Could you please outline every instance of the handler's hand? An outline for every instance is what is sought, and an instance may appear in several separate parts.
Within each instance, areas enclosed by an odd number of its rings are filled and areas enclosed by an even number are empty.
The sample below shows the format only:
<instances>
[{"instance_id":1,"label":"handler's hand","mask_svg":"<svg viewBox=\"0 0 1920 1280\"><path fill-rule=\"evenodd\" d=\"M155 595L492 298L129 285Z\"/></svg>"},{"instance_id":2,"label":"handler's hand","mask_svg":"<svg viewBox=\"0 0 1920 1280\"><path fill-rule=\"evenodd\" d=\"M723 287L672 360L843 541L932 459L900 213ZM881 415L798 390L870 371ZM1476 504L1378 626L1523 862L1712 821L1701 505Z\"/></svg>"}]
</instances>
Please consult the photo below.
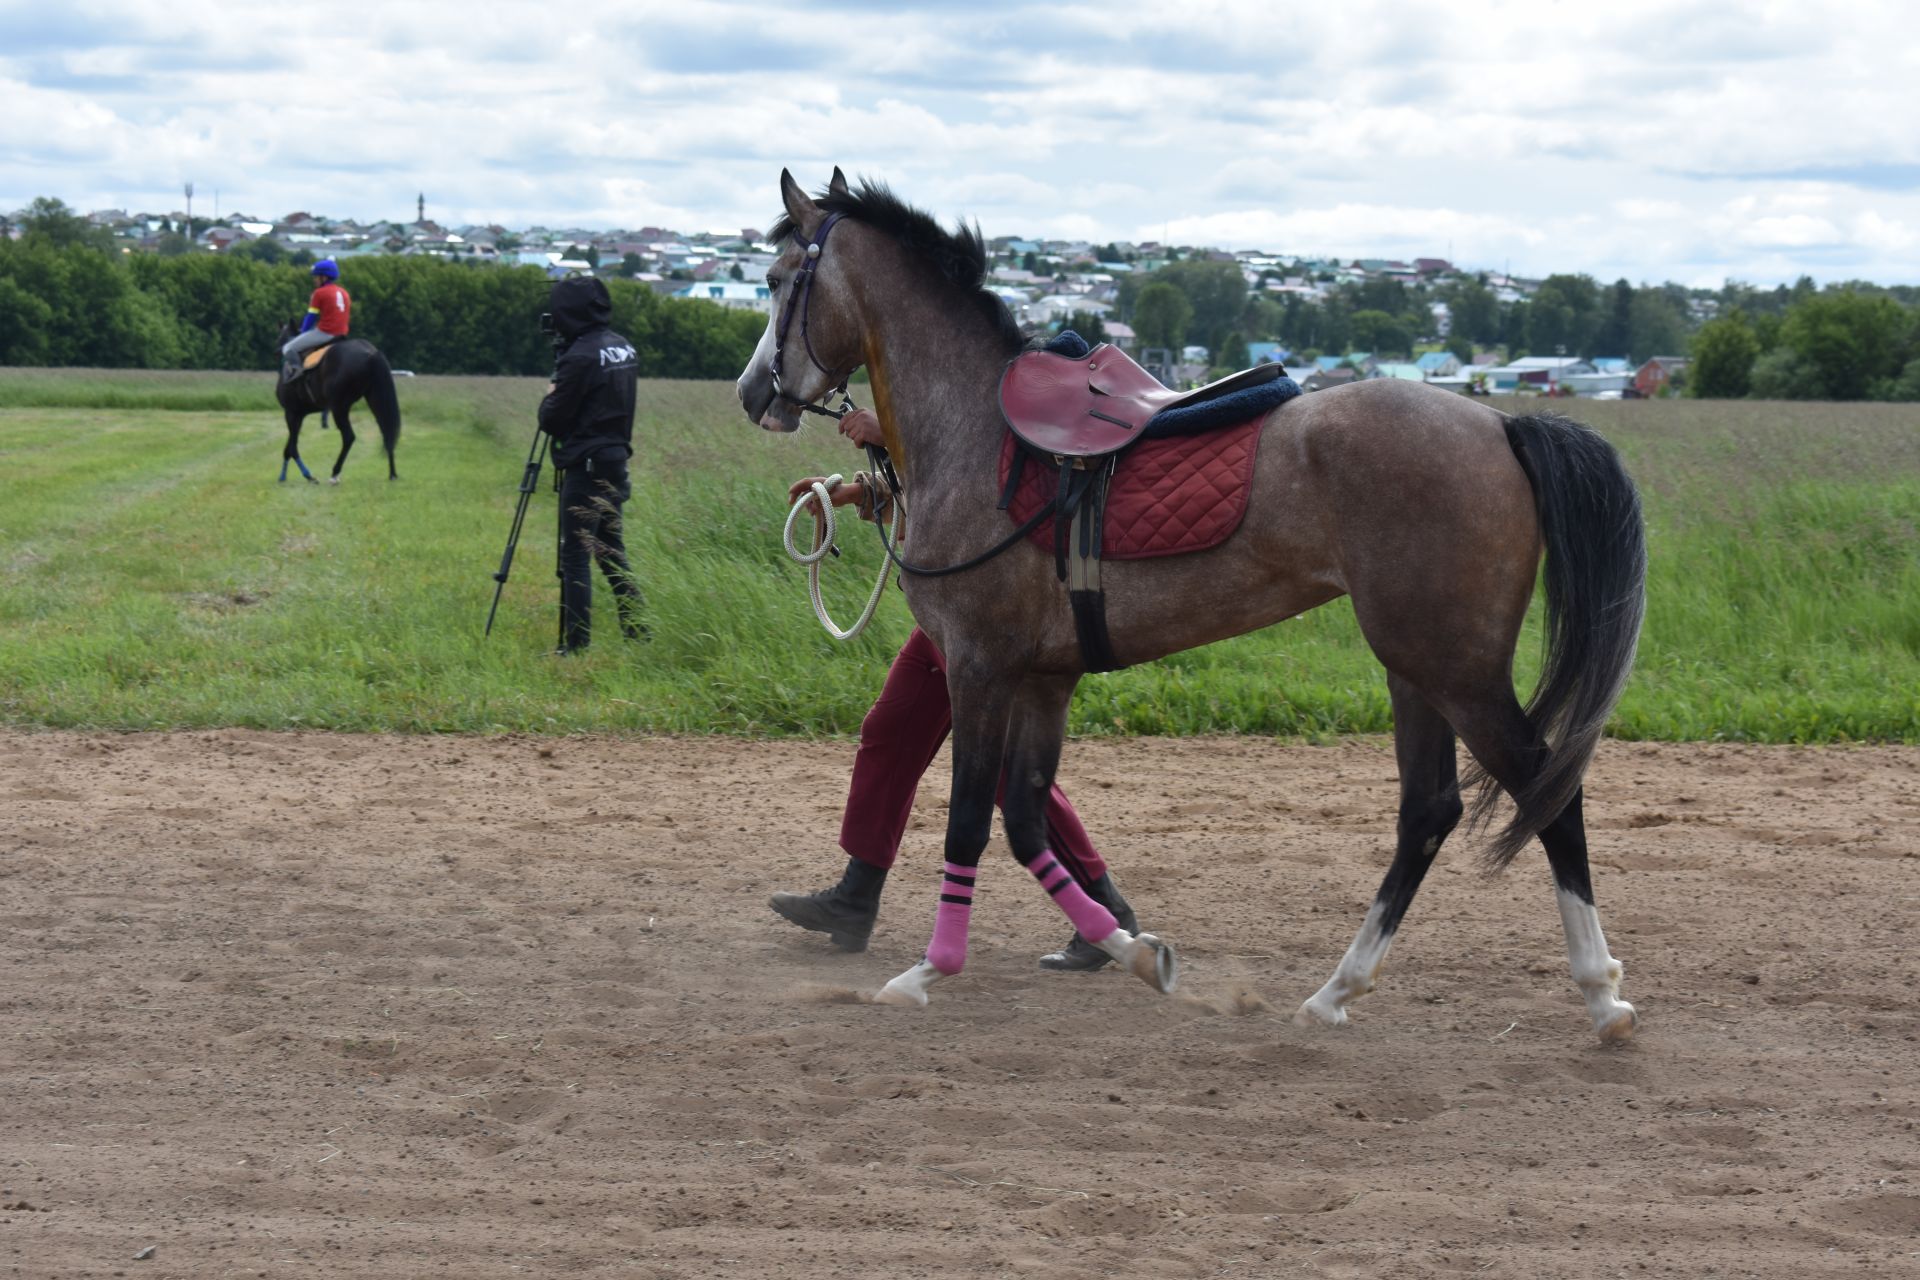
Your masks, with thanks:
<instances>
[{"instance_id":1,"label":"handler's hand","mask_svg":"<svg viewBox=\"0 0 1920 1280\"><path fill-rule=\"evenodd\" d=\"M829 490L829 498L833 506L863 505L865 500L865 489L861 484L853 482L842 482ZM791 484L788 494L789 504L798 501L802 495L810 491L814 483L825 483L825 477L808 477Z\"/></svg>"},{"instance_id":2,"label":"handler's hand","mask_svg":"<svg viewBox=\"0 0 1920 1280\"><path fill-rule=\"evenodd\" d=\"M858 408L849 412L839 420L838 431L856 446L884 446L884 434L876 415L871 409Z\"/></svg>"}]
</instances>

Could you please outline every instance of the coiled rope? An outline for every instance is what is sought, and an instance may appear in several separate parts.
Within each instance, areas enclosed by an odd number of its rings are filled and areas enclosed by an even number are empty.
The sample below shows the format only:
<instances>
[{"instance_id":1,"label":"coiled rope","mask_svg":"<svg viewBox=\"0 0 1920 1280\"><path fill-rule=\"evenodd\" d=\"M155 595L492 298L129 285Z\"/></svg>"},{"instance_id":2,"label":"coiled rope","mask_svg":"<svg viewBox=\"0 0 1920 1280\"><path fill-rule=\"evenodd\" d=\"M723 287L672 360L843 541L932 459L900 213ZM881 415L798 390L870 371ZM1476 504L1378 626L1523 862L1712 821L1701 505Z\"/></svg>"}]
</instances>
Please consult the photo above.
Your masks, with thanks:
<instances>
[{"instance_id":1,"label":"coiled rope","mask_svg":"<svg viewBox=\"0 0 1920 1280\"><path fill-rule=\"evenodd\" d=\"M850 628L842 630L832 619L822 599L820 588L820 565L829 554L838 554L835 545L836 520L829 492L843 480L836 474L814 483L795 502L786 521L783 533L783 544L787 553L794 561L807 567L809 592L815 614L829 635L839 641L848 641L861 634L873 617L893 567L890 559L883 557L874 587L860 615ZM815 530L812 550L802 552L794 541L795 524L802 512L812 510ZM898 542L902 527L902 504L895 500L892 504L893 540Z\"/></svg>"}]
</instances>

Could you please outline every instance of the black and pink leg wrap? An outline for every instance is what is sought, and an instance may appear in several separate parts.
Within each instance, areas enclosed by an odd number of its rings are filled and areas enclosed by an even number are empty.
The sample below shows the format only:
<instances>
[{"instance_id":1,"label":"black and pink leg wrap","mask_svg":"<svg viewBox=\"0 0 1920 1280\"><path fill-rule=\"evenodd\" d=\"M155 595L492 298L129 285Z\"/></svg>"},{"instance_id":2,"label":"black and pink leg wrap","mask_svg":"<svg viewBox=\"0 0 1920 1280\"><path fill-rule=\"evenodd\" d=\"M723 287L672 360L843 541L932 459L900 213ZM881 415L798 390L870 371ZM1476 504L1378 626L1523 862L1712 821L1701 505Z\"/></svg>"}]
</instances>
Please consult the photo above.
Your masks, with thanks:
<instances>
[{"instance_id":1,"label":"black and pink leg wrap","mask_svg":"<svg viewBox=\"0 0 1920 1280\"><path fill-rule=\"evenodd\" d=\"M978 869L947 862L933 935L926 954L926 960L943 974L950 976L961 972L966 959L971 908Z\"/></svg>"},{"instance_id":2,"label":"black and pink leg wrap","mask_svg":"<svg viewBox=\"0 0 1920 1280\"><path fill-rule=\"evenodd\" d=\"M1049 848L1041 852L1027 867L1063 911L1083 938L1096 943L1108 938L1119 926L1109 910L1092 899L1061 865Z\"/></svg>"}]
</instances>

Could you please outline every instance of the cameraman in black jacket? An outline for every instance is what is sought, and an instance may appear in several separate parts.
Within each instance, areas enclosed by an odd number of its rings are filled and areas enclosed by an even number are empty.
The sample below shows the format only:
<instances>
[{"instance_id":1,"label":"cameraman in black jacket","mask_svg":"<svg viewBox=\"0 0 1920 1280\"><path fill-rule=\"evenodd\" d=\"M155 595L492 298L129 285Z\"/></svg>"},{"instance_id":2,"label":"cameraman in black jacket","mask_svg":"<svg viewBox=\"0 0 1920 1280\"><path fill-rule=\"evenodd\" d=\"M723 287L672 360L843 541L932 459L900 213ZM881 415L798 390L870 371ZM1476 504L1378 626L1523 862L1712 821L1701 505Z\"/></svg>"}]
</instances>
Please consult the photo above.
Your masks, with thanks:
<instances>
[{"instance_id":1,"label":"cameraman in black jacket","mask_svg":"<svg viewBox=\"0 0 1920 1280\"><path fill-rule=\"evenodd\" d=\"M627 562L621 525L621 507L631 494L628 470L637 391L637 356L630 342L610 329L611 300L604 282L587 275L560 280L552 286L549 308L557 355L553 380L539 410L539 427L553 438L553 460L559 474L560 510L561 654L584 650L589 644L592 595L591 561L597 561L614 594L621 628L630 640L647 634L639 619L643 600Z\"/></svg>"}]
</instances>

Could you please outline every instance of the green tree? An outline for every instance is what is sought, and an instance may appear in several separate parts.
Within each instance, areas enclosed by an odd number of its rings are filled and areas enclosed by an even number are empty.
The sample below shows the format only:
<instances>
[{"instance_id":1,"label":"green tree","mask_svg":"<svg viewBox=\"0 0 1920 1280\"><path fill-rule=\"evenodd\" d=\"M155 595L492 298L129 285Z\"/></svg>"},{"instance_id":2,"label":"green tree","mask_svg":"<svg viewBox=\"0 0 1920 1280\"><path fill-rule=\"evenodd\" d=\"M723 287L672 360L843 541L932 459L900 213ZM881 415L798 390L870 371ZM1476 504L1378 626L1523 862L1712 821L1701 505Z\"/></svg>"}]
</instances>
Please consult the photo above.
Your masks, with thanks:
<instances>
[{"instance_id":1,"label":"green tree","mask_svg":"<svg viewBox=\"0 0 1920 1280\"><path fill-rule=\"evenodd\" d=\"M1351 320L1351 337L1356 349L1392 355L1410 354L1412 343L1411 334L1400 318L1386 312L1377 310L1358 310L1353 313Z\"/></svg>"},{"instance_id":2,"label":"green tree","mask_svg":"<svg viewBox=\"0 0 1920 1280\"><path fill-rule=\"evenodd\" d=\"M1686 348L1686 320L1684 314L1667 295L1657 289L1641 289L1633 292L1629 307L1628 339L1627 352L1629 359L1637 364L1658 355L1684 355Z\"/></svg>"},{"instance_id":3,"label":"green tree","mask_svg":"<svg viewBox=\"0 0 1920 1280\"><path fill-rule=\"evenodd\" d=\"M1227 334L1222 340L1219 348L1212 352L1211 365L1223 375L1248 367L1251 363L1246 340L1241 333L1235 331Z\"/></svg>"},{"instance_id":4,"label":"green tree","mask_svg":"<svg viewBox=\"0 0 1920 1280\"><path fill-rule=\"evenodd\" d=\"M1691 363L1688 395L1699 398L1738 398L1746 396L1752 388L1753 366L1760 353L1759 345L1743 313L1737 307L1727 315L1708 322L1694 336L1691 343Z\"/></svg>"},{"instance_id":5,"label":"green tree","mask_svg":"<svg viewBox=\"0 0 1920 1280\"><path fill-rule=\"evenodd\" d=\"M1247 297L1246 281L1237 263L1196 259L1172 264L1153 274L1151 282L1172 285L1186 297L1193 313L1187 333L1210 348L1218 346L1227 333L1239 325Z\"/></svg>"},{"instance_id":6,"label":"green tree","mask_svg":"<svg viewBox=\"0 0 1920 1280\"><path fill-rule=\"evenodd\" d=\"M1132 324L1143 347L1163 347L1176 350L1182 346L1194 317L1194 309L1186 294L1172 283L1156 281L1142 288L1134 305Z\"/></svg>"},{"instance_id":7,"label":"green tree","mask_svg":"<svg viewBox=\"0 0 1920 1280\"><path fill-rule=\"evenodd\" d=\"M1886 398L1897 401L1907 402L1920 401L1920 358L1915 358L1907 363L1898 378L1894 380L1887 390Z\"/></svg>"},{"instance_id":8,"label":"green tree","mask_svg":"<svg viewBox=\"0 0 1920 1280\"><path fill-rule=\"evenodd\" d=\"M265 236L239 245L232 252L240 256L271 265L283 264L290 256L285 247L271 236Z\"/></svg>"},{"instance_id":9,"label":"green tree","mask_svg":"<svg viewBox=\"0 0 1920 1280\"><path fill-rule=\"evenodd\" d=\"M1442 300L1448 304L1451 321L1451 332L1477 344L1494 344L1501 340L1501 320L1498 300L1482 280L1475 278L1456 282L1445 291Z\"/></svg>"},{"instance_id":10,"label":"green tree","mask_svg":"<svg viewBox=\"0 0 1920 1280\"><path fill-rule=\"evenodd\" d=\"M1828 398L1827 391L1817 372L1805 363L1792 349L1782 346L1764 354L1756 360L1751 370L1750 393L1755 398L1773 400L1811 400Z\"/></svg>"},{"instance_id":11,"label":"green tree","mask_svg":"<svg viewBox=\"0 0 1920 1280\"><path fill-rule=\"evenodd\" d=\"M40 238L58 248L86 244L102 250L110 246L111 233L92 227L86 219L57 198L37 197L29 205L20 221L24 236Z\"/></svg>"},{"instance_id":12,"label":"green tree","mask_svg":"<svg viewBox=\"0 0 1920 1280\"><path fill-rule=\"evenodd\" d=\"M1594 350L1588 354L1599 356L1626 356L1630 358L1633 307L1636 291L1625 278L1616 281L1607 292L1604 313L1594 339Z\"/></svg>"},{"instance_id":13,"label":"green tree","mask_svg":"<svg viewBox=\"0 0 1920 1280\"><path fill-rule=\"evenodd\" d=\"M40 366L49 363L48 329L52 319L52 307L6 276L4 256L0 256L0 366Z\"/></svg>"},{"instance_id":14,"label":"green tree","mask_svg":"<svg viewBox=\"0 0 1920 1280\"><path fill-rule=\"evenodd\" d=\"M1092 345L1110 340L1108 332L1100 315L1094 312L1077 310L1070 313L1062 326L1063 330L1073 330Z\"/></svg>"},{"instance_id":15,"label":"green tree","mask_svg":"<svg viewBox=\"0 0 1920 1280\"><path fill-rule=\"evenodd\" d=\"M1790 307L1782 325L1779 344L1797 357L1821 392L1818 398L1857 400L1867 398L1877 390L1876 384L1894 377L1903 367L1911 333L1911 318L1899 305L1887 297L1842 290L1808 297Z\"/></svg>"}]
</instances>

